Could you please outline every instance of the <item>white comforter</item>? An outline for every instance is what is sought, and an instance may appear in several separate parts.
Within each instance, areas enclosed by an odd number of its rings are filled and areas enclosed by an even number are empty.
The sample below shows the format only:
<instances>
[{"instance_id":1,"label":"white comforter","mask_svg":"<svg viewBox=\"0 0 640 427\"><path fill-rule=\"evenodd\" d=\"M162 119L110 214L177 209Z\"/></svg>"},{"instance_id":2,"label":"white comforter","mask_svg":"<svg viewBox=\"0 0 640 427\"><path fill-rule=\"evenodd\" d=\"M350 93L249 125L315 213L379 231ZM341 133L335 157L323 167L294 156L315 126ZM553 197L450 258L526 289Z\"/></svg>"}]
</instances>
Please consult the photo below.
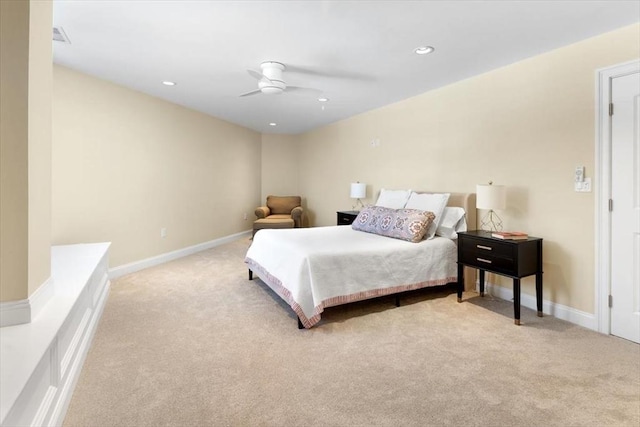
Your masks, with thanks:
<instances>
[{"instance_id":1,"label":"white comforter","mask_svg":"<svg viewBox=\"0 0 640 427\"><path fill-rule=\"evenodd\" d=\"M354 230L348 226L285 229L264 229L257 232L244 260L252 270L290 305L307 329L317 323L324 308L350 302L424 287L441 285L457 280L457 253L454 241L441 237L414 243Z\"/></svg>"}]
</instances>

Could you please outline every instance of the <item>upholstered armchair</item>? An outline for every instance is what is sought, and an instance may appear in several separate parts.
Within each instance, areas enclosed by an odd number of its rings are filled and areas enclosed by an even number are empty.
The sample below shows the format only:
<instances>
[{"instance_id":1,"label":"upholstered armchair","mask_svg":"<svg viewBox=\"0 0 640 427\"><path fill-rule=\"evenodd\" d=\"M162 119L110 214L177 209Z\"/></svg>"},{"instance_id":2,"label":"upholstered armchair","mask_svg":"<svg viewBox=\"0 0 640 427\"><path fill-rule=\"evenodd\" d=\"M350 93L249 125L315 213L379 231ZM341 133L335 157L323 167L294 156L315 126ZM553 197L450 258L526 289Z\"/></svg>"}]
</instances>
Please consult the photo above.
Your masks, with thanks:
<instances>
[{"instance_id":1,"label":"upholstered armchair","mask_svg":"<svg viewBox=\"0 0 640 427\"><path fill-rule=\"evenodd\" d=\"M256 207L255 214L258 219L253 223L253 235L260 229L269 228L298 228L302 227L302 217L304 212L301 206L301 196L276 196L270 195L267 197L266 206Z\"/></svg>"}]
</instances>

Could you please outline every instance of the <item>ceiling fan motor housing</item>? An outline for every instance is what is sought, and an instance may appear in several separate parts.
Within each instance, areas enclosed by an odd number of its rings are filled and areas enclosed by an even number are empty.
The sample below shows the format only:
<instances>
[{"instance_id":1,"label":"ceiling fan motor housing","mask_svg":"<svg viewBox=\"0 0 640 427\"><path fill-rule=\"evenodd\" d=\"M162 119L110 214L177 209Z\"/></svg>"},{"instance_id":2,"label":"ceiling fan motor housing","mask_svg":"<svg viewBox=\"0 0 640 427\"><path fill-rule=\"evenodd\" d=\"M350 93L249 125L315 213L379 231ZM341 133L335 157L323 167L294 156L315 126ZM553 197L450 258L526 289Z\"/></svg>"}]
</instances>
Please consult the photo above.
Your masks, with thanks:
<instances>
[{"instance_id":1,"label":"ceiling fan motor housing","mask_svg":"<svg viewBox=\"0 0 640 427\"><path fill-rule=\"evenodd\" d=\"M286 87L286 83L283 81L282 74L285 68L284 64L269 61L261 64L262 73L267 78L260 80L258 86L262 93L267 94L280 94Z\"/></svg>"}]
</instances>

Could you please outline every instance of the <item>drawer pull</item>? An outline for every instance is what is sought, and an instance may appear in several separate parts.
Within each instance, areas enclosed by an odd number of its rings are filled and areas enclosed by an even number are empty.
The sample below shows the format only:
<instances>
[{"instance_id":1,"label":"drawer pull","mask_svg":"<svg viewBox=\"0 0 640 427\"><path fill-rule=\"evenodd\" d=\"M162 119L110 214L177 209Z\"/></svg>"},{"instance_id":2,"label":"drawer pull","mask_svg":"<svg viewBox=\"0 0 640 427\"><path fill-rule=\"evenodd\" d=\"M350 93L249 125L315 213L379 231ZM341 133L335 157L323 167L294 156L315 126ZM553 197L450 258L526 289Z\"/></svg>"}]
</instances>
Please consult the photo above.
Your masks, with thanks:
<instances>
[{"instance_id":1,"label":"drawer pull","mask_svg":"<svg viewBox=\"0 0 640 427\"><path fill-rule=\"evenodd\" d=\"M476 247L480 249L489 250L489 251L492 250L492 247L485 246L481 245L476 245Z\"/></svg>"},{"instance_id":2,"label":"drawer pull","mask_svg":"<svg viewBox=\"0 0 640 427\"><path fill-rule=\"evenodd\" d=\"M476 258L477 260L478 261L486 263L491 264L492 262L493 261L481 258Z\"/></svg>"}]
</instances>

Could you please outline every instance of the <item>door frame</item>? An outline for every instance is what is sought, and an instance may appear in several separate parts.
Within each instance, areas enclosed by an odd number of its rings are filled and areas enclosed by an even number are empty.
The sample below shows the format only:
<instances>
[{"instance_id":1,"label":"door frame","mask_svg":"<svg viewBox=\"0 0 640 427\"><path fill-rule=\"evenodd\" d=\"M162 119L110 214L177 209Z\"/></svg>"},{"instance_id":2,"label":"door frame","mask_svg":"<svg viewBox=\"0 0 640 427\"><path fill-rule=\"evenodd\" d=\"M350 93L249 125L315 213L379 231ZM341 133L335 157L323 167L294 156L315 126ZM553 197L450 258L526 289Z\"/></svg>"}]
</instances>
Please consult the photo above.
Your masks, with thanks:
<instances>
[{"instance_id":1,"label":"door frame","mask_svg":"<svg viewBox=\"0 0 640 427\"><path fill-rule=\"evenodd\" d=\"M596 88L595 129L596 133L595 162L595 239L595 302L594 313L599 333L611 334L611 311L608 304L611 285L611 215L609 211L609 200L611 196L612 175L611 154L612 147L611 134L611 122L609 114L609 105L611 101L612 79L640 72L640 59L627 62L596 70Z\"/></svg>"}]
</instances>

